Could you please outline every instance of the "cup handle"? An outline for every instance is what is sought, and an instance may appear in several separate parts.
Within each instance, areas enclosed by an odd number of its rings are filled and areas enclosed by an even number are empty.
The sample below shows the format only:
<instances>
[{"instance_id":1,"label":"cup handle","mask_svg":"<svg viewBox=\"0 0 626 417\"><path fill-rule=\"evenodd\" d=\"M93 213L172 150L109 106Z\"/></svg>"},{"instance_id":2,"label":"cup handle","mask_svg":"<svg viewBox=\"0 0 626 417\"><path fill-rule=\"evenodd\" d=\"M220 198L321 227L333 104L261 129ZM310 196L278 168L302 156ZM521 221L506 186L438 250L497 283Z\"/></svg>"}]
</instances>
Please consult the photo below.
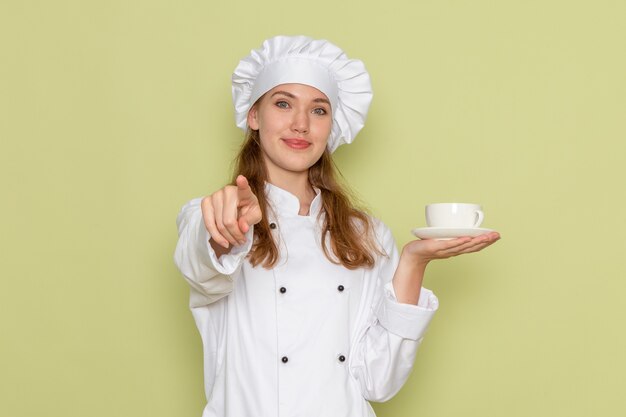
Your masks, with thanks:
<instances>
[{"instance_id":1,"label":"cup handle","mask_svg":"<svg viewBox=\"0 0 626 417\"><path fill-rule=\"evenodd\" d=\"M473 227L475 228L479 227L482 223L484 216L482 210L476 210L477 219Z\"/></svg>"}]
</instances>

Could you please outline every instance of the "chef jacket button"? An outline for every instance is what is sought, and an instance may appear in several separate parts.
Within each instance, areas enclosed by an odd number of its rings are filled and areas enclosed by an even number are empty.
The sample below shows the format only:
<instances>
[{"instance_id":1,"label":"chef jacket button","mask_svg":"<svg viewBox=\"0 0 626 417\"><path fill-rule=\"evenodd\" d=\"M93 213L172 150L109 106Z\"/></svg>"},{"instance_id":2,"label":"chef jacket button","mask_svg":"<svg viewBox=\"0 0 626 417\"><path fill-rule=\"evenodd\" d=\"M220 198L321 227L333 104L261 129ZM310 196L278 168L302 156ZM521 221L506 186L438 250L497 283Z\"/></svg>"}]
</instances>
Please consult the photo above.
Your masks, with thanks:
<instances>
[{"instance_id":1,"label":"chef jacket button","mask_svg":"<svg viewBox=\"0 0 626 417\"><path fill-rule=\"evenodd\" d=\"M338 358L338 359L340 362L344 362L346 359L344 355L340 355Z\"/></svg>"},{"instance_id":2,"label":"chef jacket button","mask_svg":"<svg viewBox=\"0 0 626 417\"><path fill-rule=\"evenodd\" d=\"M276 223L273 222L269 224L270 229L276 229L277 226Z\"/></svg>"},{"instance_id":3,"label":"chef jacket button","mask_svg":"<svg viewBox=\"0 0 626 417\"><path fill-rule=\"evenodd\" d=\"M282 360L283 363L287 363L288 361L288 357L284 356L283 356L281 360Z\"/></svg>"},{"instance_id":4,"label":"chef jacket button","mask_svg":"<svg viewBox=\"0 0 626 417\"><path fill-rule=\"evenodd\" d=\"M339 285L337 289L339 290L337 291L341 291L340 292L344 290L344 286L343 285Z\"/></svg>"},{"instance_id":5,"label":"chef jacket button","mask_svg":"<svg viewBox=\"0 0 626 417\"><path fill-rule=\"evenodd\" d=\"M280 290L281 293L285 293L287 291L285 287L281 287Z\"/></svg>"}]
</instances>

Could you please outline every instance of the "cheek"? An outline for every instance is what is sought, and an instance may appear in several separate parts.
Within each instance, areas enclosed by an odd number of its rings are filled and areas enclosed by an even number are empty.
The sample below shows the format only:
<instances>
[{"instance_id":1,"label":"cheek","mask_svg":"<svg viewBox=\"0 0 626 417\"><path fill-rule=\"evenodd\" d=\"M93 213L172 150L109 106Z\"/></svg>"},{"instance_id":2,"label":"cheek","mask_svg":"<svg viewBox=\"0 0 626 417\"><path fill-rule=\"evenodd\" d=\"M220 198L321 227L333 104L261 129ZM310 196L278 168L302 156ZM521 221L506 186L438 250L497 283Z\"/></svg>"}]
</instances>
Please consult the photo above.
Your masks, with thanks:
<instances>
[{"instance_id":1,"label":"cheek","mask_svg":"<svg viewBox=\"0 0 626 417\"><path fill-rule=\"evenodd\" d=\"M324 120L314 124L316 132L319 136L325 138L323 139L327 139L331 132L332 126L332 120L330 121Z\"/></svg>"},{"instance_id":2,"label":"cheek","mask_svg":"<svg viewBox=\"0 0 626 417\"><path fill-rule=\"evenodd\" d=\"M321 134L325 132L327 132L330 134L331 129L333 125L333 120L330 118L326 118L322 119L314 120L311 123L311 127Z\"/></svg>"},{"instance_id":3,"label":"cheek","mask_svg":"<svg viewBox=\"0 0 626 417\"><path fill-rule=\"evenodd\" d=\"M273 115L269 117L266 114L265 117L260 118L258 123L260 132L261 130L270 134L281 132L288 129L288 121L284 120L284 118L278 117Z\"/></svg>"}]
</instances>

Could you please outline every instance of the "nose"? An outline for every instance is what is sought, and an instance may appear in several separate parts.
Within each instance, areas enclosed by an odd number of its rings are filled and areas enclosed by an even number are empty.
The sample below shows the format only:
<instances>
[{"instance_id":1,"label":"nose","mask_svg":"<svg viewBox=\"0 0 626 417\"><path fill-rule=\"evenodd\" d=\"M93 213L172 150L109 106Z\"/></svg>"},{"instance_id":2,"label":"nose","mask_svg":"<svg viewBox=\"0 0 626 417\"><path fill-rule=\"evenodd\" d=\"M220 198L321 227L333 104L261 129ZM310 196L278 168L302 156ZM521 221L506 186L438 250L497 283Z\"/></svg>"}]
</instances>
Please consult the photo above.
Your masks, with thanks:
<instances>
[{"instance_id":1,"label":"nose","mask_svg":"<svg viewBox=\"0 0 626 417\"><path fill-rule=\"evenodd\" d=\"M307 133L309 130L309 115L307 111L295 111L292 122L292 130L301 134Z\"/></svg>"}]
</instances>

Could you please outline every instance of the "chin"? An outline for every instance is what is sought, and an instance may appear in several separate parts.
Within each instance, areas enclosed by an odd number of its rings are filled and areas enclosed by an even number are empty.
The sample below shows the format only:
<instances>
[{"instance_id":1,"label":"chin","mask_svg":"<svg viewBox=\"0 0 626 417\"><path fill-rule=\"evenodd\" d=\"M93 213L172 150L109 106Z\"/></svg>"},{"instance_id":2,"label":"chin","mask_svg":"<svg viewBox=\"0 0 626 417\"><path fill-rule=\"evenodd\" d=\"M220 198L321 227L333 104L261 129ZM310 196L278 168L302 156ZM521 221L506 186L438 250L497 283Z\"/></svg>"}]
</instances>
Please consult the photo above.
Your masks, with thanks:
<instances>
[{"instance_id":1,"label":"chin","mask_svg":"<svg viewBox=\"0 0 626 417\"><path fill-rule=\"evenodd\" d=\"M309 170L314 164L295 164L291 165L287 165L282 168L284 169L291 172L305 172Z\"/></svg>"},{"instance_id":2,"label":"chin","mask_svg":"<svg viewBox=\"0 0 626 417\"><path fill-rule=\"evenodd\" d=\"M314 160L310 158L306 159L295 159L284 161L284 168L291 171L305 171L311 168L320 158Z\"/></svg>"}]
</instances>

